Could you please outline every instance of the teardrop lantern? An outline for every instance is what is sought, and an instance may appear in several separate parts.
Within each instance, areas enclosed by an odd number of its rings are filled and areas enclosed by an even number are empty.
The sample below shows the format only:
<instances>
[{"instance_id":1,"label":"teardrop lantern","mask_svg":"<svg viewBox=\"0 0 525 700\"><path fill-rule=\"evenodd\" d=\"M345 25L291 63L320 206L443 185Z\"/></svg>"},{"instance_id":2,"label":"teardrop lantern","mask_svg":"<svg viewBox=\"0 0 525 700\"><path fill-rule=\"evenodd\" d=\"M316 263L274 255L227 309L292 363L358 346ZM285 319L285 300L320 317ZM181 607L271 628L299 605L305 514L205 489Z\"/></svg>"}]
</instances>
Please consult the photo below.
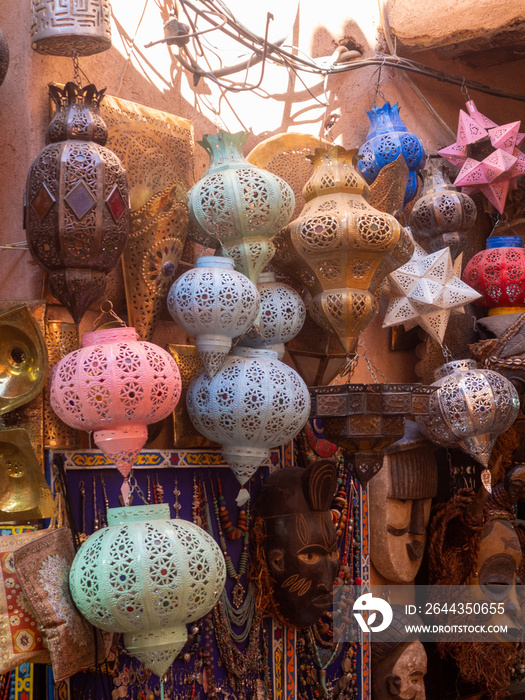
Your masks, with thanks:
<instances>
[{"instance_id":1,"label":"teardrop lantern","mask_svg":"<svg viewBox=\"0 0 525 700\"><path fill-rule=\"evenodd\" d=\"M356 169L355 151L336 146L329 149L316 149L313 159L314 173L303 189L306 204L299 217L289 224L287 231L296 253L303 263L307 264L315 277L315 284L310 287L313 298L309 311L316 323L336 334L347 355L355 352L359 335L368 325L377 313L378 305L376 295L380 285L386 275L410 260L414 247L411 237L393 216L376 210L368 203L369 187Z\"/></svg>"},{"instance_id":2,"label":"teardrop lantern","mask_svg":"<svg viewBox=\"0 0 525 700\"><path fill-rule=\"evenodd\" d=\"M278 359L282 360L285 353L285 344L297 335L303 326L306 315L306 308L299 294L289 286L276 280L275 272L268 272L260 275L257 285L261 299L260 311L257 327L253 327L240 339L238 344L244 346L274 350L278 353Z\"/></svg>"},{"instance_id":3,"label":"teardrop lantern","mask_svg":"<svg viewBox=\"0 0 525 700\"><path fill-rule=\"evenodd\" d=\"M475 360L461 360L448 362L435 370L436 381L431 385L438 388L431 394L428 415L419 417L418 421L420 428L429 439L443 446L460 448L469 454L486 469L496 438L511 427L518 414L520 405L518 394L511 382L495 371L477 368Z\"/></svg>"},{"instance_id":4,"label":"teardrop lantern","mask_svg":"<svg viewBox=\"0 0 525 700\"><path fill-rule=\"evenodd\" d=\"M76 429L94 431L93 438L98 447L111 458L124 477L128 476L135 459L147 440L147 426L166 417L172 412L180 397L181 381L178 367L169 353L153 343L139 341L137 331L132 326L97 330L83 335L81 348L67 355L56 364L52 371L50 385L50 403L55 412L64 423Z\"/></svg>"},{"instance_id":5,"label":"teardrop lantern","mask_svg":"<svg viewBox=\"0 0 525 700\"><path fill-rule=\"evenodd\" d=\"M210 535L199 526L181 519L170 519L169 503L136 507L114 508L108 510L108 527L98 530L83 543L76 555L70 571L70 586L72 598L80 611L95 627L112 632L124 633L124 644L129 652L160 677L166 673L187 640L186 623L197 620L210 611L218 600L224 586L226 572L224 558L219 547Z\"/></svg>"},{"instance_id":6,"label":"teardrop lantern","mask_svg":"<svg viewBox=\"0 0 525 700\"><path fill-rule=\"evenodd\" d=\"M242 147L248 137L248 133L240 132L235 134L219 131L218 135L205 135L199 143L210 155L210 168L188 193L188 205L190 221L189 237L211 248L222 246L234 260L236 268L255 283L261 271L274 255L275 249L272 239L291 218L295 204L293 192L287 183L277 176L248 162L242 154Z\"/></svg>"},{"instance_id":7,"label":"teardrop lantern","mask_svg":"<svg viewBox=\"0 0 525 700\"><path fill-rule=\"evenodd\" d=\"M409 176L405 191L404 206L413 199L417 191L417 173L425 163L425 151L419 138L408 130L399 116L399 108L397 102L392 106L388 101L381 107L374 106L367 112L370 122L370 127L366 141L359 150L358 156L360 157L358 167L369 184L374 181L383 167L393 162L402 154L409 170Z\"/></svg>"},{"instance_id":8,"label":"teardrop lantern","mask_svg":"<svg viewBox=\"0 0 525 700\"><path fill-rule=\"evenodd\" d=\"M70 81L63 89L50 85L50 94L58 109L48 128L47 145L34 160L29 172L26 189L25 225L30 252L42 268L47 271L52 294L68 309L77 325L90 304L102 296L105 289L107 273L116 265L124 248L129 230L129 197L126 173L118 157L104 146L107 139L107 128L98 111L105 90L97 91L94 85L80 87Z\"/></svg>"},{"instance_id":9,"label":"teardrop lantern","mask_svg":"<svg viewBox=\"0 0 525 700\"><path fill-rule=\"evenodd\" d=\"M188 333L196 337L195 343L208 374L213 377L220 368L232 345L232 339L241 335L251 327L259 311L260 297L256 287L246 276L234 269L234 262L230 257L202 256L197 261L195 267L181 275L171 288L167 300L169 312L177 324Z\"/></svg>"},{"instance_id":10,"label":"teardrop lantern","mask_svg":"<svg viewBox=\"0 0 525 700\"><path fill-rule=\"evenodd\" d=\"M227 358L218 373L211 379L205 371L195 378L188 389L187 404L190 417L197 430L210 439L222 444L222 453L240 484L244 485L269 456L270 448L278 446L294 438L304 426L310 413L310 400L307 386L294 370L278 360L276 351L250 348L237 346Z\"/></svg>"},{"instance_id":11,"label":"teardrop lantern","mask_svg":"<svg viewBox=\"0 0 525 700\"><path fill-rule=\"evenodd\" d=\"M464 250L467 240L464 234L474 225L477 213L476 206L471 198L454 187L450 181L444 161L429 158L425 167L422 171L423 183L423 188L420 196L414 204L409 217L409 222L413 236L419 242L427 246L428 252L434 252L445 247L450 247L453 259Z\"/></svg>"},{"instance_id":12,"label":"teardrop lantern","mask_svg":"<svg viewBox=\"0 0 525 700\"><path fill-rule=\"evenodd\" d=\"M474 302L481 307L489 308L488 316L512 313L525 312L525 250L522 238L518 236L498 236L488 238L486 242L486 250L479 252L470 259L465 267L463 274L463 280L477 291L482 296Z\"/></svg>"}]
</instances>

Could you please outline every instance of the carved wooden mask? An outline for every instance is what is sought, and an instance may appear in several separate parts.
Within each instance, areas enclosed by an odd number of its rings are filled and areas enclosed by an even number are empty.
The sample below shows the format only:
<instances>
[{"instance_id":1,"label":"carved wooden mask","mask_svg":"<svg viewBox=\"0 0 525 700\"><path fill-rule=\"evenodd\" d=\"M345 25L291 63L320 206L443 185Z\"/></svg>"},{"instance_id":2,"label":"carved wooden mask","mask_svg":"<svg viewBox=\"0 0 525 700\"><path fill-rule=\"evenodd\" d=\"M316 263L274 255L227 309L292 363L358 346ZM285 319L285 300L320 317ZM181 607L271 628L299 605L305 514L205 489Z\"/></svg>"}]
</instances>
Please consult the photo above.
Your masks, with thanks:
<instances>
[{"instance_id":1,"label":"carved wooden mask","mask_svg":"<svg viewBox=\"0 0 525 700\"><path fill-rule=\"evenodd\" d=\"M265 534L262 544L267 567L272 584L271 595L280 618L288 624L300 628L312 625L330 607L332 586L337 573L339 555L336 534L329 511L336 486L336 470L332 461L321 460L306 468L285 468L275 472L266 479L254 504L255 517L263 521Z\"/></svg>"}]
</instances>

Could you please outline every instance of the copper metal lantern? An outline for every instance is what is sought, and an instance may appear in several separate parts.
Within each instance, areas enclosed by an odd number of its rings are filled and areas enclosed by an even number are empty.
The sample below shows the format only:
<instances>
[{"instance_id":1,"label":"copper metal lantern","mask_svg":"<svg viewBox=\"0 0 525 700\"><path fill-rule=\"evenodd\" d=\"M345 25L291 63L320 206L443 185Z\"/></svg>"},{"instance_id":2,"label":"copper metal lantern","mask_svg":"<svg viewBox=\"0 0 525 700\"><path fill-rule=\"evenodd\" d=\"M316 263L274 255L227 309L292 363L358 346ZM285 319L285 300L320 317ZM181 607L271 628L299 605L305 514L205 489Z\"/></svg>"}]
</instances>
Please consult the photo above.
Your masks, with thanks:
<instances>
[{"instance_id":1,"label":"copper metal lantern","mask_svg":"<svg viewBox=\"0 0 525 700\"><path fill-rule=\"evenodd\" d=\"M348 384L311 387L312 417L322 418L325 437L339 446L354 454L354 473L364 485L381 469L384 449L403 437L405 430L405 418L424 416L428 414L430 397L433 391L433 387L417 384Z\"/></svg>"},{"instance_id":2,"label":"copper metal lantern","mask_svg":"<svg viewBox=\"0 0 525 700\"><path fill-rule=\"evenodd\" d=\"M414 247L410 236L394 217L375 209L368 203L369 187L355 167L355 152L337 146L329 149L316 149L313 159L314 173L303 189L306 204L299 217L289 224L284 236L295 250L301 269L309 267L313 280L309 285L305 274L300 275L313 297L309 310L315 321L327 330L335 333L347 355L355 352L359 333L365 329L377 313L377 291L386 275L410 260Z\"/></svg>"},{"instance_id":3,"label":"copper metal lantern","mask_svg":"<svg viewBox=\"0 0 525 700\"><path fill-rule=\"evenodd\" d=\"M104 146L107 138L107 129L97 110L105 91L97 91L94 85L80 87L70 82L62 89L54 85L50 86L50 94L58 109L48 128L47 145L34 160L29 172L26 189L25 225L30 252L39 264L48 272L50 289L54 295L69 311L78 325L89 305L104 294L107 274L117 263L125 245L129 230L129 197L126 173L118 157Z\"/></svg>"},{"instance_id":4,"label":"copper metal lantern","mask_svg":"<svg viewBox=\"0 0 525 700\"><path fill-rule=\"evenodd\" d=\"M106 50L111 47L111 8L109 0L84 0L80 2L48 0L31 0L31 32L32 48L39 53L57 56L89 56Z\"/></svg>"}]
</instances>

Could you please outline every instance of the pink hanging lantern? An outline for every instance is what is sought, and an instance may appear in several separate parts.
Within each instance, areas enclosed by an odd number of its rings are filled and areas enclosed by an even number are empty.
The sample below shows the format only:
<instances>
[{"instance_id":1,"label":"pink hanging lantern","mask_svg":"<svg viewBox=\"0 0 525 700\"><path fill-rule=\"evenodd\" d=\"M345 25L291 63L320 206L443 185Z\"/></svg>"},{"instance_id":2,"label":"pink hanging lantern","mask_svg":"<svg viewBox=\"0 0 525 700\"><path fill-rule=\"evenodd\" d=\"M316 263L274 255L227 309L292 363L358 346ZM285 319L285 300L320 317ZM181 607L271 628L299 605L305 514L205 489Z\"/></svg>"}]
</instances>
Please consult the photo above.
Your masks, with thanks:
<instances>
[{"instance_id":1,"label":"pink hanging lantern","mask_svg":"<svg viewBox=\"0 0 525 700\"><path fill-rule=\"evenodd\" d=\"M62 421L72 428L94 432L93 437L98 447L111 458L122 475L127 478L135 459L147 440L147 425L166 418L174 409L181 395L181 380L178 367L169 353L153 343L141 341L134 327L122 327L97 330L83 335L81 348L67 355L55 365L51 375L50 388L50 402L53 409Z\"/></svg>"},{"instance_id":2,"label":"pink hanging lantern","mask_svg":"<svg viewBox=\"0 0 525 700\"><path fill-rule=\"evenodd\" d=\"M461 169L454 183L456 187L461 187L464 193L468 194L480 190L499 212L503 212L508 191L516 188L516 179L525 173L525 155L518 148L525 135L519 131L521 122L517 121L502 125L498 125L479 112L474 102L470 99L466 104L468 114L460 109L456 142L438 152L441 156Z\"/></svg>"}]
</instances>

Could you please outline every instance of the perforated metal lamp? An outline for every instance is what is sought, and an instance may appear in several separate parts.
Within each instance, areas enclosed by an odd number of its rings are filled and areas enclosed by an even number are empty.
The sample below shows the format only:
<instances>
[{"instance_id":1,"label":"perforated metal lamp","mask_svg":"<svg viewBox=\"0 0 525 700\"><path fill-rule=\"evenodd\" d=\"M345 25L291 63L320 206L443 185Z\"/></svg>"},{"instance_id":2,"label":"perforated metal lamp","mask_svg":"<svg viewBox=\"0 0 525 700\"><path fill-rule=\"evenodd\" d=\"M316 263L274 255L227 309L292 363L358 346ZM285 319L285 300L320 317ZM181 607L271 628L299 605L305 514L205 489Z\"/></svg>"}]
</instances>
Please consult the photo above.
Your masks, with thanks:
<instances>
[{"instance_id":1,"label":"perforated metal lamp","mask_svg":"<svg viewBox=\"0 0 525 700\"><path fill-rule=\"evenodd\" d=\"M310 401L307 387L298 374L290 367L278 360L276 351L237 346L227 358L218 373L212 378L205 372L198 375L189 386L187 397L187 407L192 422L198 431L208 438L222 444L224 456L240 484L244 485L269 456L269 450L294 438L305 425L310 411Z\"/></svg>"},{"instance_id":2,"label":"perforated metal lamp","mask_svg":"<svg viewBox=\"0 0 525 700\"><path fill-rule=\"evenodd\" d=\"M231 134L221 130L217 135L205 135L199 143L210 155L210 168L188 192L188 210L190 221L189 236L197 242L212 248L223 247L234 260L236 268L255 283L261 271L274 255L275 249L272 239L291 218L295 204L293 190L279 177L246 161L242 152L242 147L248 137L246 132Z\"/></svg>"},{"instance_id":3,"label":"perforated metal lamp","mask_svg":"<svg viewBox=\"0 0 525 700\"><path fill-rule=\"evenodd\" d=\"M511 427L519 412L520 401L516 390L510 381L497 372L485 369L478 369L474 360L450 361L435 370L436 381L431 385L438 388L432 393L427 416L419 416L418 422L422 431L431 440L443 446L460 448L470 455L485 468L484 478L490 483L490 474L487 467L496 438Z\"/></svg>"},{"instance_id":4,"label":"perforated metal lamp","mask_svg":"<svg viewBox=\"0 0 525 700\"><path fill-rule=\"evenodd\" d=\"M98 530L85 541L77 553L70 571L70 586L72 598L80 611L94 626L107 631L124 633L124 643L128 651L160 677L165 674L187 640L186 624L202 617L215 605L223 589L226 575L224 558L219 547L207 532L193 523L180 519L170 520L169 504L108 509L108 527Z\"/></svg>"},{"instance_id":5,"label":"perforated metal lamp","mask_svg":"<svg viewBox=\"0 0 525 700\"><path fill-rule=\"evenodd\" d=\"M172 412L180 397L181 391L180 373L174 360L165 350L152 343L139 341L135 328L122 327L118 328L101 329L85 334L82 339L82 348L66 355L53 368L50 384L50 403L54 411L67 425L80 430L94 431L94 440L98 447L111 457L123 476L127 477L137 455L147 441L147 425L166 417Z\"/></svg>"},{"instance_id":6,"label":"perforated metal lamp","mask_svg":"<svg viewBox=\"0 0 525 700\"><path fill-rule=\"evenodd\" d=\"M208 374L213 377L220 368L232 346L232 339L245 333L252 325L259 311L260 297L256 287L245 275L235 270L233 259L228 257L202 256L197 259L195 267L181 275L170 289L167 301L168 309L175 322L185 331L196 338L195 343Z\"/></svg>"}]
</instances>

